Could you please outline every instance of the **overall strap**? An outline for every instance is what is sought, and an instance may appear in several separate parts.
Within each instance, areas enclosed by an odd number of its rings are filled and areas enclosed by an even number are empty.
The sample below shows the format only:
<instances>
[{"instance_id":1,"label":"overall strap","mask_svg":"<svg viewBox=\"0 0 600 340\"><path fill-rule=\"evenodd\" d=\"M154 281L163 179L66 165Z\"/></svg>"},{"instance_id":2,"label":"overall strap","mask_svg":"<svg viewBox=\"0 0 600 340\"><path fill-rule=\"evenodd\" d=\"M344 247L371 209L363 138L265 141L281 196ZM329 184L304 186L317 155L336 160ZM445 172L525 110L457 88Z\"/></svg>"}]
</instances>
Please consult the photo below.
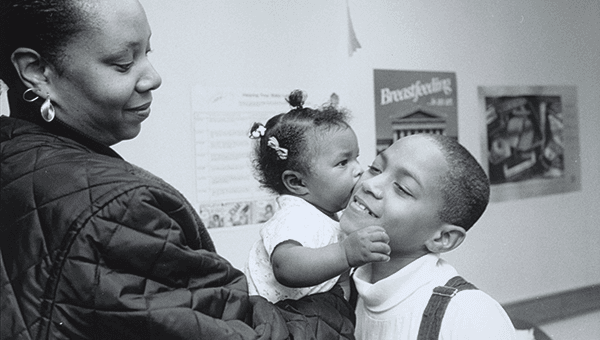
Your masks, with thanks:
<instances>
[{"instance_id":1,"label":"overall strap","mask_svg":"<svg viewBox=\"0 0 600 340\"><path fill-rule=\"evenodd\" d=\"M462 290L477 289L474 285L468 282L459 276L455 276L447 282L445 286L439 286L433 289L432 295L424 312L420 326L417 340L437 340L439 336L442 320L448 305L452 297Z\"/></svg>"},{"instance_id":2,"label":"overall strap","mask_svg":"<svg viewBox=\"0 0 600 340\"><path fill-rule=\"evenodd\" d=\"M349 278L350 288L350 295L348 300L353 309L355 310L357 306L358 298L358 294L355 282L354 281L354 276L356 271L355 267L350 270Z\"/></svg>"}]
</instances>

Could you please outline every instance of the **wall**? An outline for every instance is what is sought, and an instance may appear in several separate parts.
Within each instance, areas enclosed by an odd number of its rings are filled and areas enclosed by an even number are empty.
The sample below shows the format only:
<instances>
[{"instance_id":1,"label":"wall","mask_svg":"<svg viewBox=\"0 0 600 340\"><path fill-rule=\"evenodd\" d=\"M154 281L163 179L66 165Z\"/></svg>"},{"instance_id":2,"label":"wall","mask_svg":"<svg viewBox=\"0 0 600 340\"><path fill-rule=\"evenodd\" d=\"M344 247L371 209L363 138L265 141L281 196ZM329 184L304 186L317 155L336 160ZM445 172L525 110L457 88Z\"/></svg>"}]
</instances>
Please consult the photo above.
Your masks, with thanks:
<instances>
[{"instance_id":1,"label":"wall","mask_svg":"<svg viewBox=\"0 0 600 340\"><path fill-rule=\"evenodd\" d=\"M374 126L373 69L427 70L457 72L458 89L459 140L476 155L480 155L480 114L477 101L477 85L577 85L582 175L582 189L576 192L492 204L460 248L447 256L463 275L503 303L600 283L600 170L600 115L598 111L600 92L600 2L596 0L574 1L561 0L495 1L349 0L352 18L361 48L350 58L347 52L346 0L276 1L171 0L168 4L161 0L142 0L153 30L151 59L163 78L163 85L155 94L152 114L137 139L117 145L116 149L127 159L159 175L179 189L195 204L194 136L191 125L191 89L193 85L256 88L322 88L343 89L348 95L343 104L352 110L361 148L361 163L367 166L374 157ZM231 230L211 230L220 253L241 269L251 243L257 238L258 226L250 226Z\"/></svg>"}]
</instances>

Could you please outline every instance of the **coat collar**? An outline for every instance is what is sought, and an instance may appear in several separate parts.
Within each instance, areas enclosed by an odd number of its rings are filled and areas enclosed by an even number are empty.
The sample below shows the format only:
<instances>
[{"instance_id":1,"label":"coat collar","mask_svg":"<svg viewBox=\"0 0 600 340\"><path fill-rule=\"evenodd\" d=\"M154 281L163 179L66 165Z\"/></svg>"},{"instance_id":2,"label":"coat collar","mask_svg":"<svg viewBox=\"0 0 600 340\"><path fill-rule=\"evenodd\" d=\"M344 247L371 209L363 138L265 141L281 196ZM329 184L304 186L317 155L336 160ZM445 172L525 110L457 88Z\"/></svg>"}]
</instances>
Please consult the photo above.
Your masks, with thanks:
<instances>
[{"instance_id":1,"label":"coat collar","mask_svg":"<svg viewBox=\"0 0 600 340\"><path fill-rule=\"evenodd\" d=\"M122 159L122 157L115 151L111 148L85 135L78 130L68 125L56 117L51 123L45 124L45 127L53 133L57 135L69 138L89 148L98 153L112 157Z\"/></svg>"},{"instance_id":2,"label":"coat collar","mask_svg":"<svg viewBox=\"0 0 600 340\"><path fill-rule=\"evenodd\" d=\"M93 139L74 128L68 125L57 117L56 116L52 122L47 122L43 121L38 112L34 112L34 110L27 108L21 108L14 114L11 113L10 117L25 120L37 125L53 134L71 139L85 146L98 153L112 157L122 159L122 157L115 151L111 148Z\"/></svg>"}]
</instances>

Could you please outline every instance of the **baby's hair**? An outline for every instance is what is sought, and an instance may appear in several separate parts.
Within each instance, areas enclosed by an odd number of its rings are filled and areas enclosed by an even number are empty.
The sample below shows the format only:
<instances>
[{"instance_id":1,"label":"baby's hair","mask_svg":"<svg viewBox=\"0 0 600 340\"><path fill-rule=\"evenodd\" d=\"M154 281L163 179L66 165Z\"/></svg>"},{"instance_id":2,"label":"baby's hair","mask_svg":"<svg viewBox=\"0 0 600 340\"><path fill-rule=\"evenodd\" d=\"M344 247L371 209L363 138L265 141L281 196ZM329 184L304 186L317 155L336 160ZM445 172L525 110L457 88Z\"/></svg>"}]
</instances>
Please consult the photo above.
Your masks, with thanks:
<instances>
[{"instance_id":1,"label":"baby's hair","mask_svg":"<svg viewBox=\"0 0 600 340\"><path fill-rule=\"evenodd\" d=\"M348 111L330 106L321 107L317 109L303 107L307 96L302 90L293 90L286 100L294 108L286 113L279 114L269 119L260 132L261 124L255 123L250 134L260 140L255 144L253 163L256 177L262 187L276 194L285 194L287 190L282 180L282 175L285 170L293 170L305 174L309 174L311 170L311 157L314 151L308 144L309 138L318 138L319 133L334 129L346 129L350 127L347 121L349 117ZM285 157L282 157L282 149L286 152Z\"/></svg>"},{"instance_id":2,"label":"baby's hair","mask_svg":"<svg viewBox=\"0 0 600 340\"><path fill-rule=\"evenodd\" d=\"M470 229L481 216L489 203L490 185L489 179L481 166L471 153L454 138L442 135L428 134L423 134L428 138L434 142L441 150L447 163L449 170L447 174L442 177L440 185L444 202L441 210L439 213L440 219L445 222L462 227L466 230Z\"/></svg>"}]
</instances>

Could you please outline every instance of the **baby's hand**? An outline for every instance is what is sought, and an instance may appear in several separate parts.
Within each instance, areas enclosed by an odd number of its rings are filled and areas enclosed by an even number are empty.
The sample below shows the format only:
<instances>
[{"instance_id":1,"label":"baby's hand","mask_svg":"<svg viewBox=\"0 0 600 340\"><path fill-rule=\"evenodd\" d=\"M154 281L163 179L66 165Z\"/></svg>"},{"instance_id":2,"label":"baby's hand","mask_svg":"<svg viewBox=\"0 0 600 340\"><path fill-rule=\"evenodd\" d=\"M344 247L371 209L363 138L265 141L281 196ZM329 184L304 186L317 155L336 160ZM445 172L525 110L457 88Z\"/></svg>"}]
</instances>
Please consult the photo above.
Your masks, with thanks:
<instances>
[{"instance_id":1,"label":"baby's hand","mask_svg":"<svg viewBox=\"0 0 600 340\"><path fill-rule=\"evenodd\" d=\"M347 261L350 267L356 267L371 262L384 262L389 260L389 256L391 249L388 244L389 242L389 237L384 228L377 226L370 226L350 233L341 243L345 253Z\"/></svg>"}]
</instances>

